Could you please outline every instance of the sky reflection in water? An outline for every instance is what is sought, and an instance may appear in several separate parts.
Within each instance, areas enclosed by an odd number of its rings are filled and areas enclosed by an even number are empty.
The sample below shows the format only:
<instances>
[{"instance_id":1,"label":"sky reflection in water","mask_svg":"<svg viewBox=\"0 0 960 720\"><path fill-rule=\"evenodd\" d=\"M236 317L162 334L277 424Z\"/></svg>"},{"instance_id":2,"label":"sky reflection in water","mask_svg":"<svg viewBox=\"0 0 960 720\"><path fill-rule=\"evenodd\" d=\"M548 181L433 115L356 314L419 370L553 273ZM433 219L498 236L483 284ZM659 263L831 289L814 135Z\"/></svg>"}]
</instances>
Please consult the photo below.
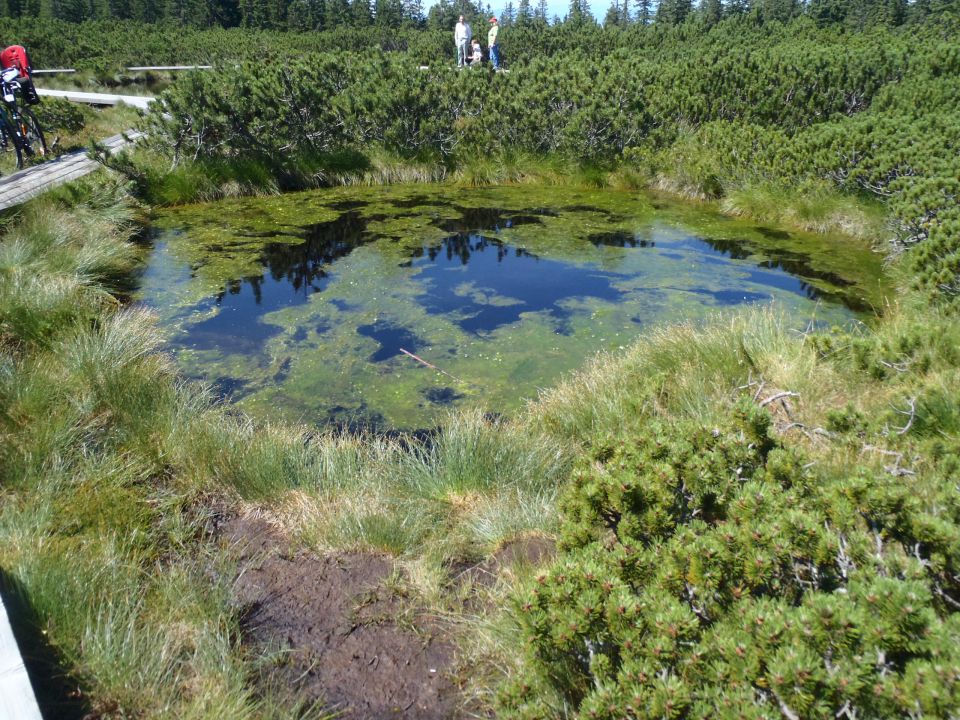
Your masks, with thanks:
<instances>
[{"instance_id":1,"label":"sky reflection in water","mask_svg":"<svg viewBox=\"0 0 960 720\"><path fill-rule=\"evenodd\" d=\"M654 212L641 201L593 194L589 202L547 197L531 203L529 193L490 191L471 194L475 207L446 192L379 190L353 192L354 196L309 194L173 213L161 220L152 261L143 278L141 298L158 311L182 367L254 412L310 422L409 428L431 426L444 406L474 404L494 412L508 412L598 350L625 346L655 322L702 318L721 307L775 299L802 324L814 314L826 322L848 322L872 306L879 269L863 248L858 256L847 247L830 263L831 244L698 214L689 227L677 221L684 209ZM408 358L401 347L464 380L459 383ZM226 220L232 207L239 209L236 220ZM317 204L297 208L297 198Z\"/></svg>"}]
</instances>

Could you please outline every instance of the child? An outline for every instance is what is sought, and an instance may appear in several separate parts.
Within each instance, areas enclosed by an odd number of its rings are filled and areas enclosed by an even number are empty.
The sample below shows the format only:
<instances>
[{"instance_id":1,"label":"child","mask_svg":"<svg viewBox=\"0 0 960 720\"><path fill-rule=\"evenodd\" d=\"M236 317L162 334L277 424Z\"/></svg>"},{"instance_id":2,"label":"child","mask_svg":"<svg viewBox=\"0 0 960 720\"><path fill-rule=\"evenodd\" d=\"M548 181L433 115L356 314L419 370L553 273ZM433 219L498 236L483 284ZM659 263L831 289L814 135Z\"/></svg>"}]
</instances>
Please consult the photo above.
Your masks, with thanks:
<instances>
[{"instance_id":1,"label":"child","mask_svg":"<svg viewBox=\"0 0 960 720\"><path fill-rule=\"evenodd\" d=\"M472 51L470 55L470 66L479 65L482 61L482 51L479 40L475 38L472 42Z\"/></svg>"}]
</instances>

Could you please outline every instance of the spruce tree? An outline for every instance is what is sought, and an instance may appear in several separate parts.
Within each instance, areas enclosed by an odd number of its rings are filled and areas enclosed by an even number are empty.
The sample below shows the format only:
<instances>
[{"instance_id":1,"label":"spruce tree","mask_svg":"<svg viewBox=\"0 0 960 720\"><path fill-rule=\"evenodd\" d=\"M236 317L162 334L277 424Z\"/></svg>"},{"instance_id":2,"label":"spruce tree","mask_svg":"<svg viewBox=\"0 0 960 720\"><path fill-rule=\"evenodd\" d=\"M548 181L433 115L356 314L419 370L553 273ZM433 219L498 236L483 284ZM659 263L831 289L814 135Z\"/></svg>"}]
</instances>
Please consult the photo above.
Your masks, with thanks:
<instances>
[{"instance_id":1,"label":"spruce tree","mask_svg":"<svg viewBox=\"0 0 960 720\"><path fill-rule=\"evenodd\" d=\"M351 23L352 27L365 27L371 25L373 19L369 0L352 0L350 7Z\"/></svg>"},{"instance_id":2,"label":"spruce tree","mask_svg":"<svg viewBox=\"0 0 960 720\"><path fill-rule=\"evenodd\" d=\"M56 18L73 22L80 22L91 19L92 12L87 0L54 0L53 10Z\"/></svg>"},{"instance_id":3,"label":"spruce tree","mask_svg":"<svg viewBox=\"0 0 960 720\"><path fill-rule=\"evenodd\" d=\"M94 0L93 5L93 16L99 19L108 19L112 18L121 19L130 19L133 17L131 4L129 0Z\"/></svg>"},{"instance_id":4,"label":"spruce tree","mask_svg":"<svg viewBox=\"0 0 960 720\"><path fill-rule=\"evenodd\" d=\"M350 16L350 9L347 0L326 0L325 5L324 29L331 29L349 24Z\"/></svg>"},{"instance_id":5,"label":"spruce tree","mask_svg":"<svg viewBox=\"0 0 960 720\"><path fill-rule=\"evenodd\" d=\"M422 0L404 0L403 5L403 19L404 25L416 27L422 27L425 20Z\"/></svg>"},{"instance_id":6,"label":"spruce tree","mask_svg":"<svg viewBox=\"0 0 960 720\"><path fill-rule=\"evenodd\" d=\"M763 21L769 22L774 21L787 22L798 12L798 5L797 0L757 0L755 7Z\"/></svg>"},{"instance_id":7,"label":"spruce tree","mask_svg":"<svg viewBox=\"0 0 960 720\"><path fill-rule=\"evenodd\" d=\"M211 23L223 27L237 27L240 23L240 10L238 0L217 0L209 4L209 19ZM136 8L138 3L146 7L157 5L156 0L131 0L131 7ZM311 0L320 6L321 17L323 12L322 7L325 0ZM151 22L159 19L159 14L155 12L153 19L147 22Z\"/></svg>"},{"instance_id":8,"label":"spruce tree","mask_svg":"<svg viewBox=\"0 0 960 720\"><path fill-rule=\"evenodd\" d=\"M21 11L21 16L32 17L36 17L49 19L55 17L54 6L54 0L22 0Z\"/></svg>"},{"instance_id":9,"label":"spruce tree","mask_svg":"<svg viewBox=\"0 0 960 720\"><path fill-rule=\"evenodd\" d=\"M907 5L905 0L852 0L848 5L845 19L847 24L855 29L861 29L865 27L878 25L895 26L903 23L907 13Z\"/></svg>"},{"instance_id":10,"label":"spruce tree","mask_svg":"<svg viewBox=\"0 0 960 720\"><path fill-rule=\"evenodd\" d=\"M263 28L267 26L267 10L264 0L242 0L241 9L241 23L243 27L256 28ZM171 4L168 5L165 17L176 19L176 8Z\"/></svg>"},{"instance_id":11,"label":"spruce tree","mask_svg":"<svg viewBox=\"0 0 960 720\"><path fill-rule=\"evenodd\" d=\"M846 18L848 7L846 0L810 0L807 6L807 14L811 17L821 26L836 23L842 23Z\"/></svg>"},{"instance_id":12,"label":"spruce tree","mask_svg":"<svg viewBox=\"0 0 960 720\"><path fill-rule=\"evenodd\" d=\"M635 0L636 14L636 21L643 25L648 25L651 21L653 17L652 10L652 0Z\"/></svg>"},{"instance_id":13,"label":"spruce tree","mask_svg":"<svg viewBox=\"0 0 960 720\"><path fill-rule=\"evenodd\" d=\"M656 18L658 22L670 25L677 25L683 23L690 14L692 10L692 0L661 0L657 10Z\"/></svg>"},{"instance_id":14,"label":"spruce tree","mask_svg":"<svg viewBox=\"0 0 960 720\"><path fill-rule=\"evenodd\" d=\"M395 28L401 25L403 18L403 8L401 0L375 0L374 7L374 21L377 26L387 28Z\"/></svg>"},{"instance_id":15,"label":"spruce tree","mask_svg":"<svg viewBox=\"0 0 960 720\"><path fill-rule=\"evenodd\" d=\"M517 26L522 27L528 24L532 18L532 12L530 4L530 0L519 0L517 8L516 22Z\"/></svg>"},{"instance_id":16,"label":"spruce tree","mask_svg":"<svg viewBox=\"0 0 960 720\"><path fill-rule=\"evenodd\" d=\"M326 4L325 0L308 0L307 4L309 16L309 22L314 30L323 30L325 23Z\"/></svg>"},{"instance_id":17,"label":"spruce tree","mask_svg":"<svg viewBox=\"0 0 960 720\"><path fill-rule=\"evenodd\" d=\"M449 13L449 3L445 0L440 0L430 8L427 14L426 24L428 29L433 30L444 30L448 29L446 25L446 20Z\"/></svg>"},{"instance_id":18,"label":"spruce tree","mask_svg":"<svg viewBox=\"0 0 960 720\"><path fill-rule=\"evenodd\" d=\"M604 17L603 23L604 27L613 27L621 24L620 13L620 9L618 0L612 0L611 4L608 9Z\"/></svg>"},{"instance_id":19,"label":"spruce tree","mask_svg":"<svg viewBox=\"0 0 960 720\"><path fill-rule=\"evenodd\" d=\"M700 12L705 22L709 25L714 25L722 19L723 9L722 0L702 0L700 7Z\"/></svg>"},{"instance_id":20,"label":"spruce tree","mask_svg":"<svg viewBox=\"0 0 960 720\"><path fill-rule=\"evenodd\" d=\"M314 31L323 29L323 0L292 0L287 9L287 24L290 29L298 31Z\"/></svg>"},{"instance_id":21,"label":"spruce tree","mask_svg":"<svg viewBox=\"0 0 960 720\"><path fill-rule=\"evenodd\" d=\"M548 6L546 0L538 0L536 9L534 13L534 19L539 24L546 25L548 21Z\"/></svg>"},{"instance_id":22,"label":"spruce tree","mask_svg":"<svg viewBox=\"0 0 960 720\"><path fill-rule=\"evenodd\" d=\"M268 26L272 29L279 29L286 28L288 24L288 4L289 0L269 0L267 7L268 9ZM204 19L203 24L207 24Z\"/></svg>"}]
</instances>

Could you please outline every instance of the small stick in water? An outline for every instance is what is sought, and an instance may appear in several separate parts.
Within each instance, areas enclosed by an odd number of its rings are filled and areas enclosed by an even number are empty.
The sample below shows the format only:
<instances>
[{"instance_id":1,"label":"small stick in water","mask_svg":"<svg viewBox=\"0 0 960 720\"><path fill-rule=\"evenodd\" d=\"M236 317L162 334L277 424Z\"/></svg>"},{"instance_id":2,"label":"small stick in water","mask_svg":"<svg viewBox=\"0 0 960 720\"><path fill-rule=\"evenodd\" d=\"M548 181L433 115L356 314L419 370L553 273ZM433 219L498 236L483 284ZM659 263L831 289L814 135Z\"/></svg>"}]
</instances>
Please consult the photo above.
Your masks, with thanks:
<instances>
[{"instance_id":1,"label":"small stick in water","mask_svg":"<svg viewBox=\"0 0 960 720\"><path fill-rule=\"evenodd\" d=\"M420 363L439 372L444 375L451 378L457 382L464 383L464 381L457 377L424 360L418 356L400 347L400 352L410 357Z\"/></svg>"}]
</instances>

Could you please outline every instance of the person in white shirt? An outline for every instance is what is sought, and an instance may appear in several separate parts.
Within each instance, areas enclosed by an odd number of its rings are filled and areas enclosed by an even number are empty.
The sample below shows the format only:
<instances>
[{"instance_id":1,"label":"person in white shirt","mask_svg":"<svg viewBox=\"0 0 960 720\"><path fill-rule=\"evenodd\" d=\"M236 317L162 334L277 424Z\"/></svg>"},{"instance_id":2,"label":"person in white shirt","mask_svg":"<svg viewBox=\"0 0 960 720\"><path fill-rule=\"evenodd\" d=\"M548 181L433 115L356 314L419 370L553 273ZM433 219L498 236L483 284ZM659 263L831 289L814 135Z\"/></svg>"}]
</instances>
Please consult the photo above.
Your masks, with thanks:
<instances>
[{"instance_id":1,"label":"person in white shirt","mask_svg":"<svg viewBox=\"0 0 960 720\"><path fill-rule=\"evenodd\" d=\"M457 50L457 63L458 67L463 67L467 61L468 49L471 39L472 33L469 23L465 22L464 16L460 15L455 28L455 42Z\"/></svg>"}]
</instances>

